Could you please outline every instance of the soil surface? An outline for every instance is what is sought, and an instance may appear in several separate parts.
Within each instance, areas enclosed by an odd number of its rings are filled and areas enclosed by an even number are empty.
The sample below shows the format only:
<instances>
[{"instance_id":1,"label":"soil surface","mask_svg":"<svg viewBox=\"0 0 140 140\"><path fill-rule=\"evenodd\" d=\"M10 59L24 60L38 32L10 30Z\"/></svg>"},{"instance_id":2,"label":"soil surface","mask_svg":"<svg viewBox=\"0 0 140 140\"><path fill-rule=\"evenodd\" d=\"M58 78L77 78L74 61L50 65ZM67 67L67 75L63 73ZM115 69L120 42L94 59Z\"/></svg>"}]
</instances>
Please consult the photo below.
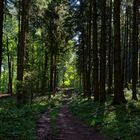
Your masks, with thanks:
<instances>
[{"instance_id":1,"label":"soil surface","mask_svg":"<svg viewBox=\"0 0 140 140\"><path fill-rule=\"evenodd\" d=\"M77 119L76 117L72 116L68 108L68 105L63 105L63 106L60 110L59 114L58 115L58 119L57 119L55 127L56 127L57 133L54 135L50 127L51 122L50 121L49 112L46 112L41 115L37 125L37 132L38 140L105 140L104 136L100 134L99 130L87 126Z\"/></svg>"},{"instance_id":2,"label":"soil surface","mask_svg":"<svg viewBox=\"0 0 140 140\"><path fill-rule=\"evenodd\" d=\"M40 115L40 119L38 120L37 127L37 134L38 140L52 140L50 137L51 133L50 130L50 126L51 122L50 121L49 112L48 111Z\"/></svg>"}]
</instances>

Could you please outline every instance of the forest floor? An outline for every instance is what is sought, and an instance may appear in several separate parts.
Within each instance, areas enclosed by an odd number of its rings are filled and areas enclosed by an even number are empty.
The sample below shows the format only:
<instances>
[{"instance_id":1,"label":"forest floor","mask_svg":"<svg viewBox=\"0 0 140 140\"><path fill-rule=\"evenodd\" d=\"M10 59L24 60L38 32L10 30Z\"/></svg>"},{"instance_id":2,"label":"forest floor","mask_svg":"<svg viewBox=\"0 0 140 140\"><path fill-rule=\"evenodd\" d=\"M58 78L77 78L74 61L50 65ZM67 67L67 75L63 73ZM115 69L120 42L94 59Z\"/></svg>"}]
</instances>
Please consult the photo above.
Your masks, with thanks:
<instances>
[{"instance_id":1,"label":"forest floor","mask_svg":"<svg viewBox=\"0 0 140 140\"><path fill-rule=\"evenodd\" d=\"M110 140L140 140L140 95L138 101L131 100L132 95L130 90L124 90L126 99L129 103L116 106L111 104L112 102L112 96L107 96L107 101L104 103L94 102L93 100L83 99L83 97L74 94L67 99L63 92L58 93L57 95L48 100L48 96L44 96L38 97L33 100L32 104L25 105L20 108L17 108L16 103L16 97L12 97L4 98L0 99L0 140L61 140L88 140L92 139L103 140L103 139Z\"/></svg>"},{"instance_id":2,"label":"forest floor","mask_svg":"<svg viewBox=\"0 0 140 140\"><path fill-rule=\"evenodd\" d=\"M69 109L69 107L67 103L65 102L62 106L58 112L57 116L56 117L55 123L52 126L52 122L48 111L42 114L38 122L37 135L38 133L38 140L103 140L105 139L104 136L101 135L98 129L91 127L88 126L81 122L80 120L73 116Z\"/></svg>"}]
</instances>

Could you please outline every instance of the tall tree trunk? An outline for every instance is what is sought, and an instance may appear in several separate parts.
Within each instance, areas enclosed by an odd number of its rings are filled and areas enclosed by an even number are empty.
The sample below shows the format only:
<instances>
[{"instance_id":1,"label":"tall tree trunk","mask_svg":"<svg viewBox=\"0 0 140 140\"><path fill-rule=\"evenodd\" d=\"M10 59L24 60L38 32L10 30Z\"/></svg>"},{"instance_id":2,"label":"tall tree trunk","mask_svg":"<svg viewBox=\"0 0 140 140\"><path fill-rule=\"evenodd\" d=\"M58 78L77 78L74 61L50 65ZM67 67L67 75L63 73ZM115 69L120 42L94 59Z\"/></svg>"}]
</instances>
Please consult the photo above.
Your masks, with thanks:
<instances>
[{"instance_id":1,"label":"tall tree trunk","mask_svg":"<svg viewBox=\"0 0 140 140\"><path fill-rule=\"evenodd\" d=\"M33 0L28 0L26 1L26 5L25 14L26 12L25 19L25 24L26 36L25 41L26 39L25 50L25 71L29 71L30 70L29 59L29 50L28 46L29 42L29 28L30 16L30 12L32 1Z\"/></svg>"},{"instance_id":2,"label":"tall tree trunk","mask_svg":"<svg viewBox=\"0 0 140 140\"><path fill-rule=\"evenodd\" d=\"M51 54L50 59L50 89L49 98L51 98L52 93L53 95L53 91L54 77L54 52L55 54L54 49L55 51L54 46L55 48L54 41L54 33L53 35L54 28L53 30L54 24L54 19L50 18L50 29L49 33L50 39L50 49L51 53L50 56Z\"/></svg>"},{"instance_id":3,"label":"tall tree trunk","mask_svg":"<svg viewBox=\"0 0 140 140\"><path fill-rule=\"evenodd\" d=\"M126 53L126 15L124 19L124 24L122 30L122 46L123 46L121 50L122 52L122 58L121 56L122 60L122 82L124 83L125 76L125 67ZM123 87L124 85L123 83Z\"/></svg>"},{"instance_id":4,"label":"tall tree trunk","mask_svg":"<svg viewBox=\"0 0 140 140\"><path fill-rule=\"evenodd\" d=\"M100 101L102 102L106 100L106 96L105 83L106 75L105 77L106 69L106 0L102 0L101 5L101 38L100 53Z\"/></svg>"},{"instance_id":5,"label":"tall tree trunk","mask_svg":"<svg viewBox=\"0 0 140 140\"><path fill-rule=\"evenodd\" d=\"M3 22L4 8L4 0L0 0L0 80L1 78L1 73L2 59L2 49L3 43L2 43L3 29Z\"/></svg>"},{"instance_id":6,"label":"tall tree trunk","mask_svg":"<svg viewBox=\"0 0 140 140\"><path fill-rule=\"evenodd\" d=\"M111 94L112 92L112 83L113 69L113 48L112 44L113 46L112 41L112 0L110 0L110 10L109 25L109 46L108 50L109 48L108 55L108 65L109 69L108 67L109 72L107 73L109 73L108 82L108 94Z\"/></svg>"},{"instance_id":7,"label":"tall tree trunk","mask_svg":"<svg viewBox=\"0 0 140 140\"><path fill-rule=\"evenodd\" d=\"M129 22L128 24L129 20L129 17L128 19L129 13L129 8L127 5L126 12L126 53L124 54L126 54L125 58L126 56L125 63L125 70L124 74L125 72L124 77L124 86L128 88L128 42L129 40L128 35L129 31L128 33L129 27L128 29Z\"/></svg>"},{"instance_id":8,"label":"tall tree trunk","mask_svg":"<svg viewBox=\"0 0 140 140\"><path fill-rule=\"evenodd\" d=\"M50 66L50 89L49 98L51 98L51 95L53 91L53 69L54 71L53 64L53 50L51 53ZM52 47L52 46L51 45L51 47Z\"/></svg>"},{"instance_id":9,"label":"tall tree trunk","mask_svg":"<svg viewBox=\"0 0 140 140\"><path fill-rule=\"evenodd\" d=\"M80 6L80 10L81 24L81 55L82 59L81 57L82 61L82 66L81 64L82 70L82 81L83 89L83 93L84 99L87 95L87 87L86 84L87 86L86 78L87 80L86 73L86 57L85 42L86 42L85 39L85 26L84 28L85 20L84 22L83 17L85 14L84 9L85 11L84 6L84 1L82 0L80 0L81 5Z\"/></svg>"},{"instance_id":10,"label":"tall tree trunk","mask_svg":"<svg viewBox=\"0 0 140 140\"><path fill-rule=\"evenodd\" d=\"M122 36L123 44L122 42L123 46L123 50L122 65L122 76L125 88L126 87L128 87L127 83L128 79L127 81L128 77L127 75L128 73L128 6L126 3L126 11L125 18L124 29L123 27L124 31L122 31Z\"/></svg>"},{"instance_id":11,"label":"tall tree trunk","mask_svg":"<svg viewBox=\"0 0 140 140\"><path fill-rule=\"evenodd\" d=\"M23 86L22 88L23 81L23 77L25 66L26 50L26 43L28 28L27 30L28 21L27 23L29 16L28 17L29 13L29 7L28 9L29 3L32 1L28 0L22 0L21 3L20 2L20 1L18 2L22 5L20 6L19 4L19 8L21 7L22 11L21 9L21 14L20 16L20 12L19 13L19 17L21 16L21 24L19 31L19 39L17 59L17 78L18 82L17 89L17 104L19 105L23 103ZM20 9L18 10L20 11ZM20 20L20 18L18 19ZM19 22L20 25L20 21Z\"/></svg>"},{"instance_id":12,"label":"tall tree trunk","mask_svg":"<svg viewBox=\"0 0 140 140\"><path fill-rule=\"evenodd\" d=\"M56 86L57 82L57 65L56 67L57 61L56 57L56 53L55 51L54 58L54 65L53 63L54 67L53 65L54 69L53 72L54 70L53 75L53 96L57 95L56 94L56 88L57 84Z\"/></svg>"},{"instance_id":13,"label":"tall tree trunk","mask_svg":"<svg viewBox=\"0 0 140 140\"><path fill-rule=\"evenodd\" d=\"M129 23L129 36L128 49L128 82L130 83L132 79L132 18L131 13L132 15L132 10L130 6L130 10Z\"/></svg>"},{"instance_id":14,"label":"tall tree trunk","mask_svg":"<svg viewBox=\"0 0 140 140\"><path fill-rule=\"evenodd\" d=\"M98 78L99 80L98 73L98 67L99 63L98 60L99 62L98 55L98 47L97 40L98 36L97 27L97 7L96 0L93 0L93 82L94 96L94 100L97 101L99 100L99 83Z\"/></svg>"},{"instance_id":15,"label":"tall tree trunk","mask_svg":"<svg viewBox=\"0 0 140 140\"><path fill-rule=\"evenodd\" d=\"M88 44L87 42L87 63L88 61L87 66L87 87L88 99L92 98L91 97L91 18L92 14L91 16L92 12L92 0L90 0L89 3L89 16L88 14L89 18L88 16L87 30L87 35L88 33L87 38L88 36L87 40Z\"/></svg>"},{"instance_id":16,"label":"tall tree trunk","mask_svg":"<svg viewBox=\"0 0 140 140\"><path fill-rule=\"evenodd\" d=\"M126 101L124 96L123 87L122 77L121 66L121 55L120 40L120 0L114 0L114 99L113 103L115 104L119 104L127 102Z\"/></svg>"},{"instance_id":17,"label":"tall tree trunk","mask_svg":"<svg viewBox=\"0 0 140 140\"><path fill-rule=\"evenodd\" d=\"M82 78L83 84L83 88L84 96L83 94L84 98L87 96L86 81L86 71L85 64L86 66L85 59L85 47L84 34L84 28L81 35L82 37L81 36L82 40L81 44L82 50Z\"/></svg>"},{"instance_id":18,"label":"tall tree trunk","mask_svg":"<svg viewBox=\"0 0 140 140\"><path fill-rule=\"evenodd\" d=\"M8 88L8 92L11 96L12 94L12 72L11 63L9 51L9 44L8 37L6 37L6 42L7 50L8 64L9 78Z\"/></svg>"},{"instance_id":19,"label":"tall tree trunk","mask_svg":"<svg viewBox=\"0 0 140 140\"><path fill-rule=\"evenodd\" d=\"M138 26L137 19L138 9L137 0L133 0L133 40L132 55L132 99L137 100L137 95L136 95L137 93L136 86L138 78Z\"/></svg>"}]
</instances>

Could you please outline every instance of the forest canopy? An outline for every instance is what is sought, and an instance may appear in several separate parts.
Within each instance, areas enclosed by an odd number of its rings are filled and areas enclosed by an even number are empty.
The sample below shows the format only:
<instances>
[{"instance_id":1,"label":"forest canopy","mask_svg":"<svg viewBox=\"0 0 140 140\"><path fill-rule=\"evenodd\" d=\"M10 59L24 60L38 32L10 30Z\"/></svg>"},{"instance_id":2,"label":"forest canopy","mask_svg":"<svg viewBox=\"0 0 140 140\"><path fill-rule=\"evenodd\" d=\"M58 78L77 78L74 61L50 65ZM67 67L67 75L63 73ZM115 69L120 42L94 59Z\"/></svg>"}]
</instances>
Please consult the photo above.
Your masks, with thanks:
<instances>
[{"instance_id":1,"label":"forest canopy","mask_svg":"<svg viewBox=\"0 0 140 140\"><path fill-rule=\"evenodd\" d=\"M0 70L1 79L0 86L1 92L17 95L17 101L24 100L25 94L31 98L32 98L41 94L45 94L49 96L54 95L59 87L72 87L77 89L85 95L83 96L89 98L93 95L95 100L105 101L107 93L114 93L114 103L120 104L126 102L124 95L123 88L128 88L132 87L132 98L137 100L137 91L136 89L140 74L139 59L139 49L138 45L139 41L139 0L122 0L124 1L116 0L107 0L103 1L89 0L39 0L1 0L0 7L1 12L0 17L0 63L1 71ZM30 89L32 91L23 91L26 89Z\"/></svg>"}]
</instances>

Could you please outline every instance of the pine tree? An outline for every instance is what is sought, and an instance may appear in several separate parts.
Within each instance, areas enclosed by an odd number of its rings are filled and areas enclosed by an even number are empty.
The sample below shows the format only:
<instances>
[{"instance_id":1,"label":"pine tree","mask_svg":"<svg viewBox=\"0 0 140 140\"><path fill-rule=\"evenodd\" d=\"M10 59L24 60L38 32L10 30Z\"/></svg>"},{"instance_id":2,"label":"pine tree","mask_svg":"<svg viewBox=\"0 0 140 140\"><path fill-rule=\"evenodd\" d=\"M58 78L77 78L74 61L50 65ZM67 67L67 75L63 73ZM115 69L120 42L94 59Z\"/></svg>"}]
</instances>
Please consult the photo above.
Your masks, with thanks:
<instances>
[{"instance_id":1,"label":"pine tree","mask_svg":"<svg viewBox=\"0 0 140 140\"><path fill-rule=\"evenodd\" d=\"M133 0L133 40L132 55L132 99L137 100L137 95L136 95L137 93L136 86L138 78L138 24L137 19L138 9L138 5L137 0Z\"/></svg>"},{"instance_id":2,"label":"pine tree","mask_svg":"<svg viewBox=\"0 0 140 140\"><path fill-rule=\"evenodd\" d=\"M93 0L93 5L92 3L93 7L93 20L92 18L93 22L93 84L94 96L94 100L97 101L99 100L99 81L98 81L99 79L98 72L99 74L98 69L99 62L98 55L98 42L97 44L98 37L97 22L97 5L96 0Z\"/></svg>"},{"instance_id":3,"label":"pine tree","mask_svg":"<svg viewBox=\"0 0 140 140\"><path fill-rule=\"evenodd\" d=\"M122 75L121 66L121 53L120 38L120 0L114 0L114 99L113 103L115 104L119 104L127 102L126 101L124 96L123 87Z\"/></svg>"},{"instance_id":4,"label":"pine tree","mask_svg":"<svg viewBox=\"0 0 140 140\"><path fill-rule=\"evenodd\" d=\"M101 5L101 40L100 44L101 42L100 49L100 101L102 102L106 100L106 93L105 89L106 75L105 77L106 73L106 0L102 0Z\"/></svg>"}]
</instances>

